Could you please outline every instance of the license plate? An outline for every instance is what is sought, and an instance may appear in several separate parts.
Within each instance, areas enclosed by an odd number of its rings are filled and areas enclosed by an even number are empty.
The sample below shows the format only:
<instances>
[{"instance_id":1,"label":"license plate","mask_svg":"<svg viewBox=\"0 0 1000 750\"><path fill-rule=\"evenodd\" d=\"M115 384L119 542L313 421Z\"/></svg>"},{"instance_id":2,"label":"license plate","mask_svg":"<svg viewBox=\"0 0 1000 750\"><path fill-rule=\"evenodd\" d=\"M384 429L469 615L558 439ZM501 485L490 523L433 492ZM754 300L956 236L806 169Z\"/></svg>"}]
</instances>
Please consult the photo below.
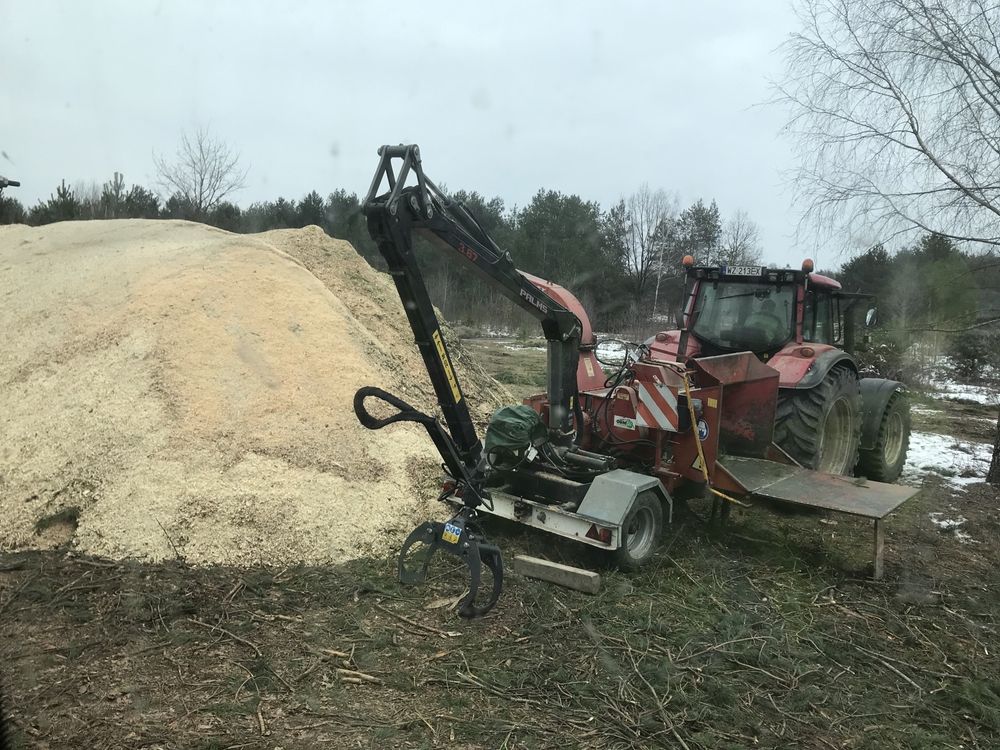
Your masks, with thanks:
<instances>
[{"instance_id":1,"label":"license plate","mask_svg":"<svg viewBox=\"0 0 1000 750\"><path fill-rule=\"evenodd\" d=\"M726 268L725 275L736 276L754 276L759 277L762 273L762 267L758 266L731 266Z\"/></svg>"},{"instance_id":2,"label":"license plate","mask_svg":"<svg viewBox=\"0 0 1000 750\"><path fill-rule=\"evenodd\" d=\"M450 523L446 523L441 536L442 540L448 543L454 544L458 542L460 537L461 531L460 527Z\"/></svg>"}]
</instances>

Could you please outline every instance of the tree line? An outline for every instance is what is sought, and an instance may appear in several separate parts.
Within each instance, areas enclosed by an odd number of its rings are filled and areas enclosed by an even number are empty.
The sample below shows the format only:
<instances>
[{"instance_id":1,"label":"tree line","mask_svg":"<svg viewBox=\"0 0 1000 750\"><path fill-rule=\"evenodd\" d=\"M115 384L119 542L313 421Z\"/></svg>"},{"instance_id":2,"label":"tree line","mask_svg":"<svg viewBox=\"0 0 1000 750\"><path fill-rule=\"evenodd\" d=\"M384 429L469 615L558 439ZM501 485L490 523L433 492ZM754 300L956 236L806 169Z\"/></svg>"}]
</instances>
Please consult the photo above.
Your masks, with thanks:
<instances>
[{"instance_id":1,"label":"tree line","mask_svg":"<svg viewBox=\"0 0 1000 750\"><path fill-rule=\"evenodd\" d=\"M679 302L681 258L690 253L701 262L751 263L760 259L757 225L741 210L725 221L715 201L698 200L683 210L668 192L644 186L608 208L574 195L542 189L523 207L507 207L503 199L460 190L451 197L464 203L501 248L510 252L519 268L572 289L591 313L595 327L616 331L659 327L673 315ZM373 266L382 270L384 263L367 231L359 195L341 188L324 196L314 189L297 200L282 198L241 206L225 198L231 190L207 196L191 186L204 186L197 179L184 183L179 176L165 182L175 189L164 202L154 190L127 182L119 172L101 185L58 185L50 197L27 209L14 196L0 196L0 223L46 224L59 221L101 219L178 219L198 221L232 232L249 233L317 225L332 237L347 240ZM481 280L457 267L451 255L430 249L418 239L418 251L431 295L448 319L457 323L534 331L535 324Z\"/></svg>"},{"instance_id":2,"label":"tree line","mask_svg":"<svg viewBox=\"0 0 1000 750\"><path fill-rule=\"evenodd\" d=\"M836 274L846 291L872 294L878 306L880 323L874 334L876 341L875 353L880 359L880 374L918 383L926 373L928 364L940 354L950 354L954 374L965 380L980 380L991 374L987 367L1000 369L1000 253L994 248L971 253L944 235L930 233L922 236L914 243L891 252L884 244L878 244L844 263Z\"/></svg>"}]
</instances>

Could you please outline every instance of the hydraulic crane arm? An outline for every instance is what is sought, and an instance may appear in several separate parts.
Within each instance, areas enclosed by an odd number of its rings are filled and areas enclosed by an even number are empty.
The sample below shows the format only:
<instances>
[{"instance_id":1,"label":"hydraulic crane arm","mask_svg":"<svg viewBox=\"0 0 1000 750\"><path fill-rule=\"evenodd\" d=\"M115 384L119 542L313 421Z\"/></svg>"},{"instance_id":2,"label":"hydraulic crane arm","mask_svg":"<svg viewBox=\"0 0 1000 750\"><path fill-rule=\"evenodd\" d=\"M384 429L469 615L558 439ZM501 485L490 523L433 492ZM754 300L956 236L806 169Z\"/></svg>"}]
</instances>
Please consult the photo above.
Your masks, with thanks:
<instances>
[{"instance_id":1,"label":"hydraulic crane arm","mask_svg":"<svg viewBox=\"0 0 1000 750\"><path fill-rule=\"evenodd\" d=\"M414 233L426 237L434 246L454 254L540 321L548 346L549 439L557 444L568 442L574 429L580 429L577 395L577 372L583 328L581 319L516 268L509 254L501 250L464 206L451 200L424 175L417 145L381 146L380 161L363 206L370 233L387 263L445 419L448 431L433 417L420 413L398 398L376 388L362 388L355 394L354 409L363 426L376 430L395 421L412 421L424 425L455 482L447 483L442 497L459 496L464 504L448 522L425 522L408 535L398 559L399 578L404 584L424 581L431 555L438 548L463 560L470 572L469 592L459 601L459 613L468 617L483 615L495 605L502 587L503 567L499 548L487 543L476 525L476 508L491 501L484 487L487 463L468 408L414 253ZM372 396L398 408L398 413L382 420L367 411L364 401ZM476 603L483 565L493 573L492 585L485 604ZM430 550L411 568L410 549L425 544ZM398 173L393 169L393 160L401 160Z\"/></svg>"},{"instance_id":2,"label":"hydraulic crane arm","mask_svg":"<svg viewBox=\"0 0 1000 750\"><path fill-rule=\"evenodd\" d=\"M479 440L440 331L440 327L413 251L414 232L430 240L433 245L453 253L539 321L548 344L549 427L557 440L571 434L570 419L576 405L577 389L576 376L582 327L579 318L516 269L509 253L502 251L461 203L450 200L423 172L417 145L381 146L380 162L363 206L369 230L388 264L452 437L470 468L479 460ZM393 168L393 159L402 160L397 174ZM405 184L412 176L416 184ZM386 184L385 192L378 192Z\"/></svg>"},{"instance_id":3,"label":"hydraulic crane arm","mask_svg":"<svg viewBox=\"0 0 1000 750\"><path fill-rule=\"evenodd\" d=\"M577 369L582 328L579 318L515 268L510 255L502 251L461 203L453 202L423 174L417 145L381 146L380 161L363 206L370 233L387 263L445 419L448 433L435 418L418 412L398 398L376 388L361 388L355 396L354 409L363 426L374 430L396 421L413 421L425 426L455 482L441 496L460 495L464 506L447 522L428 522L415 529L405 541L398 562L400 581L416 584L425 579L431 555L437 548L461 558L470 569L469 591L458 604L461 615L471 617L487 613L497 601L502 587L503 567L499 548L487 543L475 523L477 507L490 499L484 489L485 471L482 448L414 253L414 233L421 234L436 246L456 255L540 321L548 346L550 439L561 443L571 436L570 418L577 406ZM400 410L395 416L379 420L364 408L367 397L376 397ZM487 602L476 603L483 565L494 574ZM409 549L426 544L430 551L415 568L410 567ZM397 174L393 167L394 159L402 160ZM416 184L406 185L411 176Z\"/></svg>"}]
</instances>

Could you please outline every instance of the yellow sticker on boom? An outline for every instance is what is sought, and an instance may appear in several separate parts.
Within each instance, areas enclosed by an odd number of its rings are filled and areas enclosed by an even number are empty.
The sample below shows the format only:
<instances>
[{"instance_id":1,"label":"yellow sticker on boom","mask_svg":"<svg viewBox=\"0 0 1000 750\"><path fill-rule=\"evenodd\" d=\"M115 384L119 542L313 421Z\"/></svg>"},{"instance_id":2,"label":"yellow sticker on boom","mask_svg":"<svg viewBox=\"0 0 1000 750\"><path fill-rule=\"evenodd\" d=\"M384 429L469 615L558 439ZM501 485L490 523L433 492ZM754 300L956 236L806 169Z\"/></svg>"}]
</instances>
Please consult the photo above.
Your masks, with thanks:
<instances>
[{"instance_id":1,"label":"yellow sticker on boom","mask_svg":"<svg viewBox=\"0 0 1000 750\"><path fill-rule=\"evenodd\" d=\"M459 403L462 397L457 380L449 359L439 330L435 330L432 335L433 340L452 392L454 403Z\"/></svg>"}]
</instances>

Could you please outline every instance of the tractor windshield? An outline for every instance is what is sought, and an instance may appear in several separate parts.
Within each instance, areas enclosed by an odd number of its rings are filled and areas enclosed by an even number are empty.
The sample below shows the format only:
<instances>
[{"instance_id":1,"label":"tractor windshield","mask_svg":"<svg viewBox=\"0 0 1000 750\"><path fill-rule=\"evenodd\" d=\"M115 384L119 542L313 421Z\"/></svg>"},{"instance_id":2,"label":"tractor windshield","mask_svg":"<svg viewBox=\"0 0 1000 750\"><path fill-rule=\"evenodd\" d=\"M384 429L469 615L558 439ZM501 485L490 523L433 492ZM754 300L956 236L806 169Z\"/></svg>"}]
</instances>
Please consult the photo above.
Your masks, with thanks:
<instances>
[{"instance_id":1,"label":"tractor windshield","mask_svg":"<svg viewBox=\"0 0 1000 750\"><path fill-rule=\"evenodd\" d=\"M794 318L795 285L720 281L701 283L694 306L692 332L700 339L723 350L764 352L779 348L793 336L792 322Z\"/></svg>"}]
</instances>

